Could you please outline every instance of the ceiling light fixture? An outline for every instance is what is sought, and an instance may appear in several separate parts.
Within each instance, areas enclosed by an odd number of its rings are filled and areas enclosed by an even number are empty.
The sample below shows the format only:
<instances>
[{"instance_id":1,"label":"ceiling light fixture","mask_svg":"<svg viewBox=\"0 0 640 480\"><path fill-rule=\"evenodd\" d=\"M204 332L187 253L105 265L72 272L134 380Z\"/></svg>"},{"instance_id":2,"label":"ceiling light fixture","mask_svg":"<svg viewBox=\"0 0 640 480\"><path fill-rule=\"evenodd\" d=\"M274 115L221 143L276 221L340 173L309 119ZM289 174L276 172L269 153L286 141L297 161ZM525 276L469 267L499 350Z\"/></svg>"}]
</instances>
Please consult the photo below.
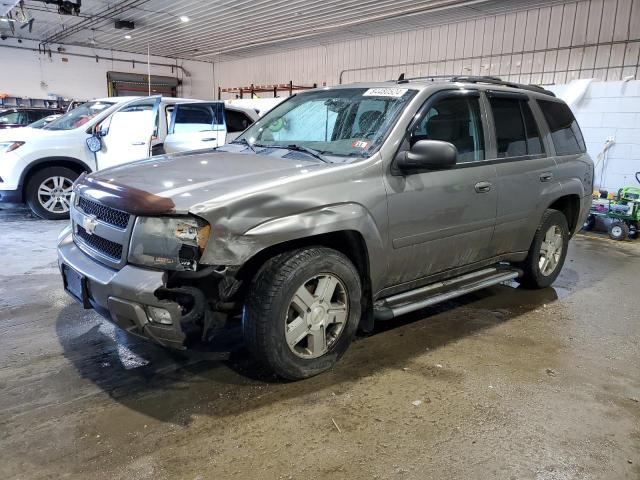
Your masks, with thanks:
<instances>
[{"instance_id":1,"label":"ceiling light fixture","mask_svg":"<svg viewBox=\"0 0 640 480\"><path fill-rule=\"evenodd\" d=\"M191 21L189 20L191 19L187 16L183 16L185 15L181 16L180 17L180 21L184 23Z\"/></svg>"},{"instance_id":2,"label":"ceiling light fixture","mask_svg":"<svg viewBox=\"0 0 640 480\"><path fill-rule=\"evenodd\" d=\"M132 36L128 34L123 37L128 40L129 40L133 37Z\"/></svg>"}]
</instances>

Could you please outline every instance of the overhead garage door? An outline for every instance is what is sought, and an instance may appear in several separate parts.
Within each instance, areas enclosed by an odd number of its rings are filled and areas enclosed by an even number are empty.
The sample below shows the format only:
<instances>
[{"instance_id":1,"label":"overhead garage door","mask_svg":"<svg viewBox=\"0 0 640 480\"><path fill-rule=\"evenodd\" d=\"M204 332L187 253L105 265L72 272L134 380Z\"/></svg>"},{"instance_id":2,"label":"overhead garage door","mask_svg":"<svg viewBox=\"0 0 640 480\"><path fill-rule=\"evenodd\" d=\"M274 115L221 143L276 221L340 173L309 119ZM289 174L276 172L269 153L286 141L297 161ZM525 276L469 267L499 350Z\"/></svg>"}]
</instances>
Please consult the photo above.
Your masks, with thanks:
<instances>
[{"instance_id":1,"label":"overhead garage door","mask_svg":"<svg viewBox=\"0 0 640 480\"><path fill-rule=\"evenodd\" d=\"M110 96L124 96L147 95L149 91L148 78L147 74L140 74L116 72L107 72L108 90ZM166 76L157 76L151 75L151 94L156 95L160 94L164 96L173 97L177 97L177 87L182 83L178 78Z\"/></svg>"}]
</instances>

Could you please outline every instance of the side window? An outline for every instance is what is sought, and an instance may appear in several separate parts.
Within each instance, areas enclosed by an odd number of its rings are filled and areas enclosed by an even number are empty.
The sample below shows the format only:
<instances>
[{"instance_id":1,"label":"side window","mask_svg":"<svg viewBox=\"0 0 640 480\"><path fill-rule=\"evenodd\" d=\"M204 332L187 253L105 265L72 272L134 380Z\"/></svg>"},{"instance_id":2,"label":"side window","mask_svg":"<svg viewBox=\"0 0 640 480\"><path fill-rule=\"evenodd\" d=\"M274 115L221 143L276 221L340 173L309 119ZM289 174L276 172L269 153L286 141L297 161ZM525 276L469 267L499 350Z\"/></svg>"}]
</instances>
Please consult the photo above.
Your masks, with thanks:
<instances>
[{"instance_id":1,"label":"side window","mask_svg":"<svg viewBox=\"0 0 640 480\"><path fill-rule=\"evenodd\" d=\"M577 123L570 109L565 103L552 101L538 100L538 104L542 111L550 130L552 139L557 155L567 155L581 153L586 151L585 143Z\"/></svg>"},{"instance_id":2,"label":"side window","mask_svg":"<svg viewBox=\"0 0 640 480\"><path fill-rule=\"evenodd\" d=\"M223 123L218 111L210 105L185 104L176 106L173 128L173 133L186 133L208 131L216 130L218 126Z\"/></svg>"},{"instance_id":3,"label":"side window","mask_svg":"<svg viewBox=\"0 0 640 480\"><path fill-rule=\"evenodd\" d=\"M15 124L22 124L27 123L27 118L25 112L10 112L0 116L0 123Z\"/></svg>"},{"instance_id":4,"label":"side window","mask_svg":"<svg viewBox=\"0 0 640 480\"><path fill-rule=\"evenodd\" d=\"M244 131L245 129L253 123L249 117L243 113L238 111L229 109L225 109L226 121L227 127L227 131L231 133Z\"/></svg>"},{"instance_id":5,"label":"side window","mask_svg":"<svg viewBox=\"0 0 640 480\"><path fill-rule=\"evenodd\" d=\"M539 130L527 101L517 99L497 97L491 97L490 102L496 130L497 152L498 158L504 158L543 154Z\"/></svg>"},{"instance_id":6,"label":"side window","mask_svg":"<svg viewBox=\"0 0 640 480\"><path fill-rule=\"evenodd\" d=\"M415 127L410 134L409 139L411 145L420 140L439 140L452 143L458 149L458 163L465 163L483 160L485 156L483 131L480 117L479 100L474 97L451 97L438 101L432 106L424 117Z\"/></svg>"}]
</instances>

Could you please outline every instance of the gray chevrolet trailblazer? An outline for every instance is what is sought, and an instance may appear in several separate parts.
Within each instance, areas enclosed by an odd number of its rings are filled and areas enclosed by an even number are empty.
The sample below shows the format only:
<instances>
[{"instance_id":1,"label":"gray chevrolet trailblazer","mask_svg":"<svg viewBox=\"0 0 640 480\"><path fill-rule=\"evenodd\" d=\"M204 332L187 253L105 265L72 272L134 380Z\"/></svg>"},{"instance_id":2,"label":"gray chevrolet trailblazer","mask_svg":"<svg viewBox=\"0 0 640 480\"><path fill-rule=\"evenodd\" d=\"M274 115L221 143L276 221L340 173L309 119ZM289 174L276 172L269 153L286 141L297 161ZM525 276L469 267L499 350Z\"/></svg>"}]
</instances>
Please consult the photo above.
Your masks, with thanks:
<instances>
[{"instance_id":1,"label":"gray chevrolet trailblazer","mask_svg":"<svg viewBox=\"0 0 640 480\"><path fill-rule=\"evenodd\" d=\"M327 87L294 95L266 114L229 145L220 148L152 158L81 176L74 186L70 225L60 236L57 252L65 290L86 308L93 308L123 329L169 347L185 348L203 341L215 341L216 333L239 322L251 353L275 373L287 379L302 379L330 369L347 349L357 329L371 331L375 323L511 279L530 289L551 286L563 266L570 238L582 226L592 201L593 167L578 126L568 106L541 87L508 83L494 77L456 77L447 79L402 79L392 82Z\"/></svg>"}]
</instances>

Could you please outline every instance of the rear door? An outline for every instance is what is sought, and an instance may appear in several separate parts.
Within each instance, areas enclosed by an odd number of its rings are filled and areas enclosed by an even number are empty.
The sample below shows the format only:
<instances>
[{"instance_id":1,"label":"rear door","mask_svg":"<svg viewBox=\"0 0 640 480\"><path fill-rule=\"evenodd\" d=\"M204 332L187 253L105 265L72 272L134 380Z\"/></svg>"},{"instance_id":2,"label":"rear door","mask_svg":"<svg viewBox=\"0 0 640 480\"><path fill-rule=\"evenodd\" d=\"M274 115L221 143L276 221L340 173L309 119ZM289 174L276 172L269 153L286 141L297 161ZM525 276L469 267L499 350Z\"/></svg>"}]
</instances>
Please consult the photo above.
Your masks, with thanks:
<instances>
[{"instance_id":1,"label":"rear door","mask_svg":"<svg viewBox=\"0 0 640 480\"><path fill-rule=\"evenodd\" d=\"M539 113L534 101L530 101L527 95L515 92L487 91L487 100L493 124L491 129L498 180L498 195L497 215L493 246L495 255L527 251L543 212L551 202L552 194L560 189L556 172L556 164L552 156L548 155L539 126Z\"/></svg>"},{"instance_id":2,"label":"rear door","mask_svg":"<svg viewBox=\"0 0 640 480\"><path fill-rule=\"evenodd\" d=\"M173 106L168 132L164 142L164 152L169 153L213 148L223 145L226 139L226 129L224 111L224 104L220 102L199 102L195 103L181 103Z\"/></svg>"},{"instance_id":3,"label":"rear door","mask_svg":"<svg viewBox=\"0 0 640 480\"><path fill-rule=\"evenodd\" d=\"M438 93L429 98L418 112L401 149L407 150L418 140L438 140L452 143L458 149L458 163L453 168L405 175L393 171L387 176L388 192L389 231L392 247L390 285L407 282L486 259L490 254L489 250L495 222L497 196L495 164L485 161L486 137L483 126L479 91L450 90Z\"/></svg>"},{"instance_id":4,"label":"rear door","mask_svg":"<svg viewBox=\"0 0 640 480\"><path fill-rule=\"evenodd\" d=\"M150 157L151 143L157 127L157 118L160 101L160 96L148 97L127 104L102 121L98 127L102 132L101 138L102 147L96 154L96 158L98 169L103 169L120 164Z\"/></svg>"}]
</instances>

